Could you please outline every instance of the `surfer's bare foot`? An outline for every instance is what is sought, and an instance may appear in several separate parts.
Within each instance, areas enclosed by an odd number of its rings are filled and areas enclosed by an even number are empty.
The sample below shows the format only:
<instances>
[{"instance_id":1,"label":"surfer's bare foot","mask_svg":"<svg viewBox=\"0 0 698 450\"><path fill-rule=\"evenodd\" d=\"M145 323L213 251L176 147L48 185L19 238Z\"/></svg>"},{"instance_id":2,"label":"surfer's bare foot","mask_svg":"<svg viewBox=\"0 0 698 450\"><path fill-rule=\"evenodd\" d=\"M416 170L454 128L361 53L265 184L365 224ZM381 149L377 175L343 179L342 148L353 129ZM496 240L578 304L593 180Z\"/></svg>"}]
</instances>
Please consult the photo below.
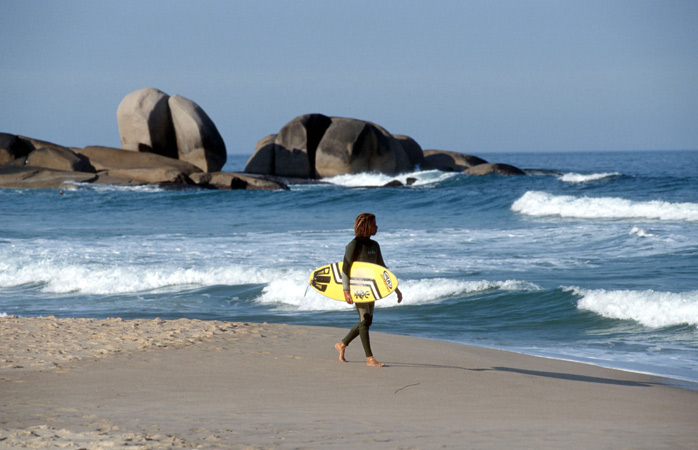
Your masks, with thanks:
<instances>
[{"instance_id":1,"label":"surfer's bare foot","mask_svg":"<svg viewBox=\"0 0 698 450\"><path fill-rule=\"evenodd\" d=\"M346 347L346 345L342 342L341 341L337 343L336 342L335 347L339 354L339 360L343 362L347 362L344 356Z\"/></svg>"},{"instance_id":2,"label":"surfer's bare foot","mask_svg":"<svg viewBox=\"0 0 698 450\"><path fill-rule=\"evenodd\" d=\"M381 363L376 360L372 355L371 357L367 357L367 366L374 367L383 367L386 365L383 363Z\"/></svg>"}]
</instances>

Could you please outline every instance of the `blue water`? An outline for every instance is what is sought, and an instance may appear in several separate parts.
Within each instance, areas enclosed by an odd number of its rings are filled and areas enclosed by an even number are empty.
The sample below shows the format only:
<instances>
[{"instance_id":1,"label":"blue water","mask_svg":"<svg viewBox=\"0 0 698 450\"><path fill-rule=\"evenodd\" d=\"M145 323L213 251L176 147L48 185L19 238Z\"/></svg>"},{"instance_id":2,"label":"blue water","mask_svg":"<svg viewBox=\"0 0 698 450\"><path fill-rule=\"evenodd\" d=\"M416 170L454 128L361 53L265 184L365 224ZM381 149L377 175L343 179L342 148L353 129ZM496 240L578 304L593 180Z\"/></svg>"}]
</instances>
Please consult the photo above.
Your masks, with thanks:
<instances>
[{"instance_id":1,"label":"blue water","mask_svg":"<svg viewBox=\"0 0 698 450\"><path fill-rule=\"evenodd\" d=\"M387 264L398 277L405 300L399 306L394 295L378 302L373 330L472 344L698 381L698 151L677 152L554 153L477 155L494 162L505 162L530 170L527 177L474 176L428 171L402 175L416 177L418 182L407 188L375 189L393 178L372 173L333 178L328 185L293 186L290 191L170 191L149 187L132 188L79 185L61 195L55 190L0 190L0 315L77 317L188 318L350 327L357 319L351 306L324 298L306 287L311 269L342 258L345 244L353 237L353 218L362 211L378 214L378 236ZM232 155L225 170L242 170L248 157Z\"/></svg>"}]
</instances>

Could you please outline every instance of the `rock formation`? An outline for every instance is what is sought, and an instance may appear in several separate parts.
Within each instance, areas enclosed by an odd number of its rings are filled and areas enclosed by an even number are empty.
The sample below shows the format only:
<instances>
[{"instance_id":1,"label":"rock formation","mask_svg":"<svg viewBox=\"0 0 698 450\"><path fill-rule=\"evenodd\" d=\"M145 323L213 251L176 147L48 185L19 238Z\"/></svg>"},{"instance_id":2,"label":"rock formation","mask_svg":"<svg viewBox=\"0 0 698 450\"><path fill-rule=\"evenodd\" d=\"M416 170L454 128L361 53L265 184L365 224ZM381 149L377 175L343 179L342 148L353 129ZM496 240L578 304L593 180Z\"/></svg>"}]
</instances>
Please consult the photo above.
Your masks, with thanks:
<instances>
[{"instance_id":1,"label":"rock formation","mask_svg":"<svg viewBox=\"0 0 698 450\"><path fill-rule=\"evenodd\" d=\"M249 173L266 174L292 178L320 178L338 175L365 172L377 172L391 174L403 173L413 170L419 158L418 154L410 158L401 143L401 139L407 142L410 139L404 136L397 138L378 125L357 119L330 117L319 114L306 114L295 118L288 123L276 134L271 135L259 141L255 152L248 161L245 172ZM419 145L411 139L410 144Z\"/></svg>"},{"instance_id":2,"label":"rock formation","mask_svg":"<svg viewBox=\"0 0 698 450\"><path fill-rule=\"evenodd\" d=\"M153 153L137 152L115 148L98 146L90 146L83 148L70 148L44 141L4 133L0 133L0 188L25 189L65 189L77 183L106 184L129 186L144 185L158 185L171 188L182 187L199 187L211 189L263 189L268 190L289 189L284 183L264 177L242 174L218 172L205 172L194 164Z\"/></svg>"},{"instance_id":3,"label":"rock formation","mask_svg":"<svg viewBox=\"0 0 698 450\"><path fill-rule=\"evenodd\" d=\"M424 150L424 162L421 168L428 170L437 170L451 172L461 172L471 167L488 163L479 157L451 151L437 150Z\"/></svg>"},{"instance_id":4,"label":"rock formation","mask_svg":"<svg viewBox=\"0 0 698 450\"><path fill-rule=\"evenodd\" d=\"M526 175L525 172L518 168L511 165L499 163L490 164L490 163L474 165L462 172L469 175L480 175L497 174L506 176L517 175Z\"/></svg>"},{"instance_id":5,"label":"rock formation","mask_svg":"<svg viewBox=\"0 0 698 450\"><path fill-rule=\"evenodd\" d=\"M393 175L410 172L419 167L426 170L455 171L470 175L525 175L523 171L507 164L492 164L475 156L444 150L424 150L415 140L406 135L393 135L379 125L363 120L314 114L306 114L294 118L275 133L260 140L243 173L220 172L227 159L225 144L214 123L196 103L178 95L170 96L154 88L146 88L127 94L116 109L122 149L99 146L69 148L46 141L0 132L0 188L63 188L76 183L98 183L130 186L152 184L170 187L198 187L212 189L288 189L287 183L306 183L333 176L369 172ZM402 183L394 179L385 187L400 187Z\"/></svg>"},{"instance_id":6,"label":"rock formation","mask_svg":"<svg viewBox=\"0 0 698 450\"><path fill-rule=\"evenodd\" d=\"M170 96L159 90L152 88L145 88L133 92L124 97L117 109L117 119L121 140L122 149L156 154L189 162L207 172L219 171L226 162L227 155L224 142L213 122L200 106L194 102L178 95Z\"/></svg>"}]
</instances>

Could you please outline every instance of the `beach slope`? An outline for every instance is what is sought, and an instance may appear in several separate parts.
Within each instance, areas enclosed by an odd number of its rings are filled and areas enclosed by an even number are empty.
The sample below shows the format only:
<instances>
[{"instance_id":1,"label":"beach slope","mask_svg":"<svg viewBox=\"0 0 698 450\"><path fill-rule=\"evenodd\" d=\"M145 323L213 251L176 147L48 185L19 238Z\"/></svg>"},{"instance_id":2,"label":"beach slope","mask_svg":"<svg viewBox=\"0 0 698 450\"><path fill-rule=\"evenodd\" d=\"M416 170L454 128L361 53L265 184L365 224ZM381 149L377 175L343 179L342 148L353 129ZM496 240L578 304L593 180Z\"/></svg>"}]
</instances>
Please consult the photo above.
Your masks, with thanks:
<instances>
[{"instance_id":1,"label":"beach slope","mask_svg":"<svg viewBox=\"0 0 698 450\"><path fill-rule=\"evenodd\" d=\"M338 362L334 345L347 331L330 328L185 320L62 319L1 317L0 322L0 448L241 448L477 448L698 449L698 392L673 387L652 376L451 343L372 332L372 343L378 359L388 365L384 368L367 368L359 343L347 349L347 363Z\"/></svg>"}]
</instances>

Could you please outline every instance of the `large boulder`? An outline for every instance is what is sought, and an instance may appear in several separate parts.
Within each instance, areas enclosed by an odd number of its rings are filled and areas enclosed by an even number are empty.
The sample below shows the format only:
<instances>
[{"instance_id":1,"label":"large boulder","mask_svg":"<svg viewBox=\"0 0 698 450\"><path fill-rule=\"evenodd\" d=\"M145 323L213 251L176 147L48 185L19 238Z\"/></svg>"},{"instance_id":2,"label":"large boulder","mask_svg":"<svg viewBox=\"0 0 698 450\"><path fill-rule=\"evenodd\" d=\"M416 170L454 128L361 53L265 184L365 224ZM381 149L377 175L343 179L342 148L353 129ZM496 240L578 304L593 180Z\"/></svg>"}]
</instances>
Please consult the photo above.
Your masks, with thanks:
<instances>
[{"instance_id":1,"label":"large boulder","mask_svg":"<svg viewBox=\"0 0 698 450\"><path fill-rule=\"evenodd\" d=\"M276 136L274 150L274 175L286 177L301 178L316 178L316 173L315 165L317 148L326 131L333 121L323 114L306 114L295 118L285 125Z\"/></svg>"},{"instance_id":2,"label":"large boulder","mask_svg":"<svg viewBox=\"0 0 698 450\"><path fill-rule=\"evenodd\" d=\"M316 158L316 172L319 177L328 177L350 173L377 172L395 173L395 155L390 154L386 137L373 125L360 120L345 118L333 118L332 123L323 137L318 148Z\"/></svg>"},{"instance_id":3,"label":"large boulder","mask_svg":"<svg viewBox=\"0 0 698 450\"><path fill-rule=\"evenodd\" d=\"M357 119L333 117L328 117L321 114L306 114L295 118L285 125L278 134L271 135L259 141L255 152L248 161L245 172L249 173L266 174L292 178L319 178L351 173L372 172L395 174L412 170L415 164L404 149L399 140L378 125Z\"/></svg>"},{"instance_id":4,"label":"large boulder","mask_svg":"<svg viewBox=\"0 0 698 450\"><path fill-rule=\"evenodd\" d=\"M499 163L487 163L474 166L467 169L462 173L470 175L481 175L496 174L508 176L513 175L526 175L524 171L512 165Z\"/></svg>"},{"instance_id":5,"label":"large boulder","mask_svg":"<svg viewBox=\"0 0 698 450\"><path fill-rule=\"evenodd\" d=\"M47 147L43 147L29 153L26 159L26 165L36 167L51 169L60 171L95 172L95 168L90 163L87 157L78 154L73 151L66 148Z\"/></svg>"},{"instance_id":6,"label":"large boulder","mask_svg":"<svg viewBox=\"0 0 698 450\"><path fill-rule=\"evenodd\" d=\"M117 118L121 140L121 149L150 153L190 162L205 171L219 171L225 163L227 156L224 142L214 123L198 104L178 95L170 96L162 91L152 88L145 88L130 93L122 100L117 109Z\"/></svg>"},{"instance_id":7,"label":"large boulder","mask_svg":"<svg viewBox=\"0 0 698 450\"><path fill-rule=\"evenodd\" d=\"M220 171L225 164L227 156L225 144L214 123L198 104L178 95L173 95L168 101L176 138L178 154L178 159L192 163L206 172L213 172Z\"/></svg>"},{"instance_id":8,"label":"large boulder","mask_svg":"<svg viewBox=\"0 0 698 450\"><path fill-rule=\"evenodd\" d=\"M439 150L424 150L424 162L422 166L423 169L444 171L451 172L461 172L473 166L487 163L488 162L476 156L451 151Z\"/></svg>"},{"instance_id":9,"label":"large boulder","mask_svg":"<svg viewBox=\"0 0 698 450\"><path fill-rule=\"evenodd\" d=\"M143 152L153 153L177 159L177 142L168 101L169 96L162 91L152 88L145 88L127 94L117 108L117 119L122 149Z\"/></svg>"}]
</instances>

